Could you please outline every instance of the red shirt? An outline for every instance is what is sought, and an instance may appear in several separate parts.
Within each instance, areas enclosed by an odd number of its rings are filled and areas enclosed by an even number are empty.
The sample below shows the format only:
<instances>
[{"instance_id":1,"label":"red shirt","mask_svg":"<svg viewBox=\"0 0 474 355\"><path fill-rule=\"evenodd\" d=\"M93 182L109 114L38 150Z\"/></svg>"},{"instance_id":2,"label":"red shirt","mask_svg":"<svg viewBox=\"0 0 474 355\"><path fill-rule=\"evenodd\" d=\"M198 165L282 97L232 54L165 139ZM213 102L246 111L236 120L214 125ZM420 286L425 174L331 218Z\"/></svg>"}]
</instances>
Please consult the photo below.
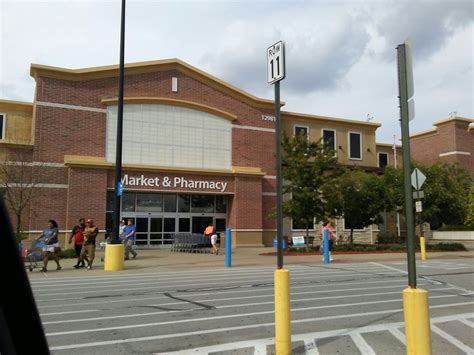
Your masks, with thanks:
<instances>
[{"instance_id":1,"label":"red shirt","mask_svg":"<svg viewBox=\"0 0 474 355\"><path fill-rule=\"evenodd\" d=\"M79 226L75 226L73 232L74 244L77 245L83 245L84 241L84 234L83 236L84 229L83 227L78 225Z\"/></svg>"}]
</instances>

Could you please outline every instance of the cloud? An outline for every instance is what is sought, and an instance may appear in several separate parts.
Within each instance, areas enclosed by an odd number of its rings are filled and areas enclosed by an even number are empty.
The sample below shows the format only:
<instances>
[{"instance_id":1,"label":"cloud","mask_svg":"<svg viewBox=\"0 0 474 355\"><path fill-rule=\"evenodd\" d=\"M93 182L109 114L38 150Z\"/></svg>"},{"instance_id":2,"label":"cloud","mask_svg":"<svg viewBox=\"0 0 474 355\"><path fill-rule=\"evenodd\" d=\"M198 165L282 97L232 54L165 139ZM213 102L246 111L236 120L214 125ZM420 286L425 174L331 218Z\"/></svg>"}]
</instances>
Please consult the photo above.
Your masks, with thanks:
<instances>
[{"instance_id":1,"label":"cloud","mask_svg":"<svg viewBox=\"0 0 474 355\"><path fill-rule=\"evenodd\" d=\"M337 21L324 23L315 21L310 27L311 18L302 11L299 17L303 20L298 24L284 26L280 29L275 26L269 26L265 23L259 23L238 21L228 26L222 35L220 48L205 53L200 60L200 65L208 68L212 72L237 86L244 87L252 92L261 93L266 89L266 61L265 56L267 47L281 39L286 42L286 68L287 78L284 82L285 90L290 93L305 95L315 91L335 89L354 64L358 62L363 55L370 38L362 19L346 15L343 19Z\"/></svg>"},{"instance_id":2,"label":"cloud","mask_svg":"<svg viewBox=\"0 0 474 355\"><path fill-rule=\"evenodd\" d=\"M474 6L472 2L464 0L443 1L417 1L405 1L393 3L385 8L391 9L380 16L380 19L375 19L376 23L376 29L379 35L385 39L386 45L382 53L383 58L390 61L395 59L394 49L398 44L403 43L406 38L410 37L413 47L413 54L416 59L428 59L438 51L444 47L452 35L472 23L474 18Z\"/></svg>"}]
</instances>

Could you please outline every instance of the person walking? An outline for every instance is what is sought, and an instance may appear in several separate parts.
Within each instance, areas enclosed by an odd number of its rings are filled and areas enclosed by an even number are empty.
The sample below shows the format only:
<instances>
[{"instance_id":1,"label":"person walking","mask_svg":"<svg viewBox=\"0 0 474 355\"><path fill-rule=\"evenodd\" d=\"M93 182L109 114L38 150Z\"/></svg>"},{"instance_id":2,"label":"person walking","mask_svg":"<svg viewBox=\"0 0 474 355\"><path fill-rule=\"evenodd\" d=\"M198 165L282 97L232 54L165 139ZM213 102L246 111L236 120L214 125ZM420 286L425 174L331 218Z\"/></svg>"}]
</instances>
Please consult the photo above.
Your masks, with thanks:
<instances>
[{"instance_id":1,"label":"person walking","mask_svg":"<svg viewBox=\"0 0 474 355\"><path fill-rule=\"evenodd\" d=\"M122 243L125 237L124 230L126 226L125 221L123 220L121 220L119 226L119 238L121 242L122 240Z\"/></svg>"},{"instance_id":2,"label":"person walking","mask_svg":"<svg viewBox=\"0 0 474 355\"><path fill-rule=\"evenodd\" d=\"M81 252L81 260L85 260L88 264L87 269L90 270L92 269L92 266L95 255L96 243L96 238L99 232L92 219L87 219L86 226L83 233L84 237L84 243Z\"/></svg>"},{"instance_id":3,"label":"person walking","mask_svg":"<svg viewBox=\"0 0 474 355\"><path fill-rule=\"evenodd\" d=\"M133 223L133 219L128 219L128 223L127 226L125 226L123 231L125 247L125 260L129 260L129 254L132 253L133 257L131 258L135 259L137 256L137 254L133 248L133 245L136 238L136 227Z\"/></svg>"},{"instance_id":4,"label":"person walking","mask_svg":"<svg viewBox=\"0 0 474 355\"><path fill-rule=\"evenodd\" d=\"M59 230L57 223L53 220L48 220L48 227L41 234L40 238L44 238L44 243L43 250L44 254L42 271L47 272L48 261L52 258L56 262L57 266L56 270L62 270L59 261L59 252L60 252L58 236Z\"/></svg>"},{"instance_id":5,"label":"person walking","mask_svg":"<svg viewBox=\"0 0 474 355\"><path fill-rule=\"evenodd\" d=\"M212 248L212 254L218 255L219 249L218 251L217 244L217 237L216 230L212 223L210 223L206 228L203 235L210 239Z\"/></svg>"},{"instance_id":6,"label":"person walking","mask_svg":"<svg viewBox=\"0 0 474 355\"><path fill-rule=\"evenodd\" d=\"M79 223L72 228L72 230L71 235L69 239L69 243L70 245L74 239L74 248L77 259L77 263L73 267L77 269L81 267L85 267L84 259L83 261L81 258L81 252L84 242L84 234L83 234L86 226L85 225L85 219L80 217L79 222Z\"/></svg>"},{"instance_id":7,"label":"person walking","mask_svg":"<svg viewBox=\"0 0 474 355\"><path fill-rule=\"evenodd\" d=\"M333 242L334 244L333 237L333 230L329 222L325 222L323 223L322 234L323 238L322 239L323 245L324 243L324 231L327 230L328 232L328 239L329 251L329 255L330 261L334 261L334 260L331 255L331 252L333 248ZM323 256L323 262L324 260L324 254Z\"/></svg>"}]
</instances>

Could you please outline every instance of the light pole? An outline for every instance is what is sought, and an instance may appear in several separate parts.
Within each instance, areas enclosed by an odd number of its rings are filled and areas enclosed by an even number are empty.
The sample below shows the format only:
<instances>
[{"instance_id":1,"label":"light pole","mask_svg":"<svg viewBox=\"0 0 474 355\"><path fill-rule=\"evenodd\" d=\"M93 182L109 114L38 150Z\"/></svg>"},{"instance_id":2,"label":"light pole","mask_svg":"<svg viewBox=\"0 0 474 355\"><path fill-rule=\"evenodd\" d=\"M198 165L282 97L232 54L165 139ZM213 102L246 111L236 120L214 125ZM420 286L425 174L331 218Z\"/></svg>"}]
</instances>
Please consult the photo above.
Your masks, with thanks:
<instances>
[{"instance_id":1,"label":"light pole","mask_svg":"<svg viewBox=\"0 0 474 355\"><path fill-rule=\"evenodd\" d=\"M116 158L115 167L114 190L114 205L113 222L112 237L110 243L106 247L105 253L104 268L105 271L121 271L124 267L124 246L119 239L119 225L121 200L123 189L121 178L122 176L122 151L123 129L123 107L124 85L124 53L125 31L125 16L126 0L122 0L121 5L121 20L120 43L119 79L118 102L117 128L116 145Z\"/></svg>"},{"instance_id":2,"label":"light pole","mask_svg":"<svg viewBox=\"0 0 474 355\"><path fill-rule=\"evenodd\" d=\"M119 72L118 108L117 123L116 150L115 175L114 182L115 182L114 199L113 227L111 244L116 244L120 243L119 238L120 207L123 188L121 180L122 176L122 152L123 130L123 107L124 85L124 53L125 31L125 14L126 0L122 0L121 13L120 51Z\"/></svg>"}]
</instances>

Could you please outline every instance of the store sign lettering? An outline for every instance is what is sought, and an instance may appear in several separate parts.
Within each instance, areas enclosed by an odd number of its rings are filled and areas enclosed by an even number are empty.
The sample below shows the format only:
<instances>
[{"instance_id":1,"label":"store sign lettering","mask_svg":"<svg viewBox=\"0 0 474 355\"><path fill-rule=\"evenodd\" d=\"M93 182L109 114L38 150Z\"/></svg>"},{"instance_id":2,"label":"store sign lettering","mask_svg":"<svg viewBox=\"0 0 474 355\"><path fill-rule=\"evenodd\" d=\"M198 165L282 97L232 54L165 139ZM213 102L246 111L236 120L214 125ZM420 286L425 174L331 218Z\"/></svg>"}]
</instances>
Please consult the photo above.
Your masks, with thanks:
<instances>
[{"instance_id":1,"label":"store sign lettering","mask_svg":"<svg viewBox=\"0 0 474 355\"><path fill-rule=\"evenodd\" d=\"M217 190L221 192L225 192L228 184L227 182L213 181L208 181L188 179L184 177L171 177L165 176L162 178L157 177L149 178L143 175L139 176L130 176L127 174L125 174L122 179L122 184L125 186L156 187L169 188L200 189Z\"/></svg>"}]
</instances>

